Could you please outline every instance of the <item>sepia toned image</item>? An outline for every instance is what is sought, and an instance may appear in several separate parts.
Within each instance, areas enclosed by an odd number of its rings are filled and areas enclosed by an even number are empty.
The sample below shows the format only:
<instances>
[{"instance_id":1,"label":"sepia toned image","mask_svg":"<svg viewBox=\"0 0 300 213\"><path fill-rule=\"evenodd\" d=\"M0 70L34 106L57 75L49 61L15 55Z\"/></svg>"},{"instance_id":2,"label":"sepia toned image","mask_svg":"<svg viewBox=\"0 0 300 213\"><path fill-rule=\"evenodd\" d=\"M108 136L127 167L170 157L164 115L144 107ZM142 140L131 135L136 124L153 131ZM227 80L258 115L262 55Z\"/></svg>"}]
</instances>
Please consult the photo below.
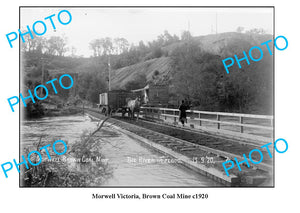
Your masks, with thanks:
<instances>
[{"instance_id":1,"label":"sepia toned image","mask_svg":"<svg viewBox=\"0 0 300 213\"><path fill-rule=\"evenodd\" d=\"M274 44L274 7L20 7L20 109L20 161L25 160L27 164L20 165L20 187L274 187L274 147L266 145L274 142L274 49L279 47ZM9 102L12 110L18 111L13 99ZM12 33L10 45L15 45ZM280 37L277 42L285 41Z\"/></svg>"}]
</instances>

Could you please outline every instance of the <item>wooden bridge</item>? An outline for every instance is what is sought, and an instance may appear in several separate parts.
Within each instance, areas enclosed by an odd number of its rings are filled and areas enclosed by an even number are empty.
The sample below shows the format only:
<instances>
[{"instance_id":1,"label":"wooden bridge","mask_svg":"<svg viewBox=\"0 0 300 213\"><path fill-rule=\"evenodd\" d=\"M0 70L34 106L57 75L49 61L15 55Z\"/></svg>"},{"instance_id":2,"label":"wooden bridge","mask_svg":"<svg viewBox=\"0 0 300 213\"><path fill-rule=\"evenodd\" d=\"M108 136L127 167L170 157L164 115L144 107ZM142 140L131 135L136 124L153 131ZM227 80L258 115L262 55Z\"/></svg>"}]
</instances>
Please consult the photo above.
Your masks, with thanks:
<instances>
[{"instance_id":1,"label":"wooden bridge","mask_svg":"<svg viewBox=\"0 0 300 213\"><path fill-rule=\"evenodd\" d=\"M243 171L242 173L235 168L228 178L226 175L222 163L228 160L232 160L236 159L240 162L243 161L243 153L247 154L252 150L260 147L263 143L253 138L258 137L262 137L271 142L273 130L272 126L273 120L273 116L264 116L233 113L206 112L204 111L188 111L188 122L189 126L183 128L178 122L179 113L178 109L147 107L141 107L140 120L131 119L126 116L122 118L121 114L115 114L109 120L110 124L125 134L151 148L165 155L178 160L179 163L188 168L225 185L232 186L245 186L272 185L273 165L273 159L266 158L262 163L249 166L241 165ZM103 119L99 109L87 109L88 114L93 117ZM232 135L220 133L216 134L210 130L219 131L226 131L231 133ZM258 129L258 134L250 134L248 129ZM270 131L270 137L258 135L263 133L267 135L266 130ZM255 161L259 161L260 155L252 156ZM266 150L260 150L266 157L268 154ZM242 135L244 140L236 138L238 134ZM248 139L243 135L252 136L252 140ZM202 128L207 128L211 131L202 131ZM270 152L275 152L272 148ZM212 164L208 159L212 159ZM230 128L235 127L235 129L227 129Z\"/></svg>"},{"instance_id":2,"label":"wooden bridge","mask_svg":"<svg viewBox=\"0 0 300 213\"><path fill-rule=\"evenodd\" d=\"M187 122L188 128L197 129L212 132L219 134L223 136L227 136L249 141L250 140L259 143L272 142L274 135L274 117L269 115L260 115L248 114L236 113L214 112L207 111L187 110ZM141 107L141 116L147 119L158 121L173 125L180 126L178 121L179 119L179 109L152 107Z\"/></svg>"}]
</instances>

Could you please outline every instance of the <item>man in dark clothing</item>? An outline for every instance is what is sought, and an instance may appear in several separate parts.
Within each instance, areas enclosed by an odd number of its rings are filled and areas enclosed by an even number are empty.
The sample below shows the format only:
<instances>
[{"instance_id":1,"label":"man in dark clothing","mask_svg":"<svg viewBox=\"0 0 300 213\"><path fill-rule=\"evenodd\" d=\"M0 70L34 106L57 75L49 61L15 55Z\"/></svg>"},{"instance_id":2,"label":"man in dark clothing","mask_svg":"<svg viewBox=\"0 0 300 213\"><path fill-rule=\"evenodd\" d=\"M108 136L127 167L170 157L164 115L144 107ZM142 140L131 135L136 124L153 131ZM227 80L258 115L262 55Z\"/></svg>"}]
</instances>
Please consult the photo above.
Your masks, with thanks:
<instances>
[{"instance_id":1,"label":"man in dark clothing","mask_svg":"<svg viewBox=\"0 0 300 213\"><path fill-rule=\"evenodd\" d=\"M181 122L184 127L184 123L187 123L186 112L186 110L190 109L189 108L183 99L182 102L179 108L180 113L179 114L179 119Z\"/></svg>"}]
</instances>

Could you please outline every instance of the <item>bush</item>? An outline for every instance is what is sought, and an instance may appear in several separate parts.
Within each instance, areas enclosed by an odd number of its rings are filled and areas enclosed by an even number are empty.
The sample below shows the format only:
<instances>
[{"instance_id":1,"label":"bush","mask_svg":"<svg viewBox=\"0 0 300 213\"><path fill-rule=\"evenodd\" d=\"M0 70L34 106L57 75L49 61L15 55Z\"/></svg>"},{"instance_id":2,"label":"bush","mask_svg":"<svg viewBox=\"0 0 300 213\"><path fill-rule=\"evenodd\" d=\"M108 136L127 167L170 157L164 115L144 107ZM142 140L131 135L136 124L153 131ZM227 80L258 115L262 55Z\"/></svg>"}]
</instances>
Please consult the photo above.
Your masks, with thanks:
<instances>
[{"instance_id":1,"label":"bush","mask_svg":"<svg viewBox=\"0 0 300 213\"><path fill-rule=\"evenodd\" d=\"M163 54L163 52L161 48L159 47L158 47L154 49L152 53L154 59L155 58L160 58Z\"/></svg>"},{"instance_id":2,"label":"bush","mask_svg":"<svg viewBox=\"0 0 300 213\"><path fill-rule=\"evenodd\" d=\"M105 157L101 153L101 147L98 139L93 138L93 135L97 130L93 133L84 132L81 136L81 138L71 145L66 142L68 146L68 150L66 154L59 156L53 153L52 149L49 150L52 161L47 160L48 158L44 153L42 157L43 160L41 164L37 166L33 166L29 164L29 169L25 171L25 167L21 167L21 186L30 187L75 187L98 186L102 184L107 179L111 177L112 173L107 163L103 161L97 161L97 158L102 159ZM37 151L41 147L49 144L42 143L41 140L35 145ZM27 146L22 154L26 157L31 150ZM82 161L83 158L88 159L92 159L92 161L86 162ZM32 158L31 162L37 162L37 159ZM55 140L54 138L52 141L51 147L53 143Z\"/></svg>"},{"instance_id":3,"label":"bush","mask_svg":"<svg viewBox=\"0 0 300 213\"><path fill-rule=\"evenodd\" d=\"M44 108L40 102L40 101L37 100L35 103L30 102L26 104L28 106L24 108L23 107L24 113L24 115L25 119L29 119L42 117L45 113L45 109Z\"/></svg>"}]
</instances>

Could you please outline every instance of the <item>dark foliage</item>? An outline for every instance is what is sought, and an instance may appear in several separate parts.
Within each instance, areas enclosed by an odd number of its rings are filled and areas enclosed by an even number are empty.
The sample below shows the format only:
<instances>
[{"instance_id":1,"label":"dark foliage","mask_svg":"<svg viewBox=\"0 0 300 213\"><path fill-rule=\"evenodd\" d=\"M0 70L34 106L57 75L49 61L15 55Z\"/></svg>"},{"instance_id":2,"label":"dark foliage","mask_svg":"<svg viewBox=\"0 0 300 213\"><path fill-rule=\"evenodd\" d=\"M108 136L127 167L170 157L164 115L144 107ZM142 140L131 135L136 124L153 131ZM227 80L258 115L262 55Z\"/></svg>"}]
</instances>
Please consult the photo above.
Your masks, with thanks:
<instances>
[{"instance_id":1,"label":"dark foliage","mask_svg":"<svg viewBox=\"0 0 300 213\"><path fill-rule=\"evenodd\" d=\"M267 49L263 49L264 53L264 57L261 61L257 62L250 61L250 66L244 61L241 62L242 67L240 70L236 63L230 68L231 72L227 74L222 63L222 59L229 57L235 57L232 55L237 54L239 58L243 58L242 53L244 50L248 55L248 50L253 46L254 40L235 39L234 41L228 43L220 52L222 56L211 54L203 50L198 43L192 40L187 42L182 46L174 50L172 56L174 63L174 75L173 84L175 89L175 93L178 99L188 98L192 101L194 107L202 110L215 111L221 111L266 114L272 114L273 110L272 106L273 102L273 73L272 56L270 56ZM257 53L253 53L253 57L258 58Z\"/></svg>"},{"instance_id":2,"label":"dark foliage","mask_svg":"<svg viewBox=\"0 0 300 213\"><path fill-rule=\"evenodd\" d=\"M105 158L101 153L101 144L99 139L95 139L91 133L84 132L81 136L80 140L75 141L72 145L65 141L67 143L68 151L62 156L57 156L51 149L50 151L51 161L47 160L48 158L43 152L42 157L42 162L37 166L33 166L29 163L29 169L21 168L21 185L29 187L76 187L99 186L109 178L113 174L106 161L100 161ZM46 142L42 142L42 137L38 143L34 144L34 148L30 147L24 148L22 155L27 156L30 151L35 148L37 150L46 145ZM31 155L31 162L37 163L39 160L36 155ZM62 152L64 148L63 146L61 151L58 146L58 152ZM89 161L81 159L83 159L92 159ZM53 139L52 143L57 139Z\"/></svg>"},{"instance_id":3,"label":"dark foliage","mask_svg":"<svg viewBox=\"0 0 300 213\"><path fill-rule=\"evenodd\" d=\"M24 110L24 117L27 119L37 118L41 117L45 114L45 110L42 105L40 101L37 101L34 103L31 102L27 103L27 107L23 108Z\"/></svg>"},{"instance_id":4,"label":"dark foliage","mask_svg":"<svg viewBox=\"0 0 300 213\"><path fill-rule=\"evenodd\" d=\"M242 59L244 50L247 55L250 48L254 46L260 46L261 43L271 39L271 36L254 31L250 33L231 33L195 38L187 31L183 33L180 40L178 36L172 36L166 31L154 40L145 44L141 41L138 45L128 45L124 39L120 38L114 40L109 38L102 40L102 44L110 43L101 47L95 57L87 58L76 58L57 56L49 54L44 54L33 46L29 51L24 54L21 61L24 68L24 79L28 88L32 87L41 82L42 68L44 68L45 80L50 80L52 70L62 70L67 73L75 72L79 73L77 85L79 97L93 103L99 103L99 94L108 91L108 65L110 61L112 71L118 69L143 62L147 60L166 56L172 59L173 63L168 79L171 88L170 97L175 101L187 98L191 100L195 109L215 111L242 112L246 113L273 114L273 57L269 55L267 48L263 46L264 55L262 61L254 62L249 59L251 64L249 66L245 61L241 62L242 68L237 67L237 62L229 69L231 73L227 74L222 63L223 59L236 56ZM137 74L135 78L126 84L126 89L137 89L145 86L147 82L146 75L142 76ZM151 78L156 81L164 81L163 75L154 73ZM32 106L28 110L37 113L39 109ZM259 58L258 51L253 51L253 58ZM114 41L119 42L117 47L112 46ZM208 49L209 45L213 50Z\"/></svg>"},{"instance_id":5,"label":"dark foliage","mask_svg":"<svg viewBox=\"0 0 300 213\"><path fill-rule=\"evenodd\" d=\"M147 83L147 80L146 75L142 74L140 74L136 76L136 78L131 81L128 82L125 86L125 90L130 90L139 89L145 87Z\"/></svg>"}]
</instances>

